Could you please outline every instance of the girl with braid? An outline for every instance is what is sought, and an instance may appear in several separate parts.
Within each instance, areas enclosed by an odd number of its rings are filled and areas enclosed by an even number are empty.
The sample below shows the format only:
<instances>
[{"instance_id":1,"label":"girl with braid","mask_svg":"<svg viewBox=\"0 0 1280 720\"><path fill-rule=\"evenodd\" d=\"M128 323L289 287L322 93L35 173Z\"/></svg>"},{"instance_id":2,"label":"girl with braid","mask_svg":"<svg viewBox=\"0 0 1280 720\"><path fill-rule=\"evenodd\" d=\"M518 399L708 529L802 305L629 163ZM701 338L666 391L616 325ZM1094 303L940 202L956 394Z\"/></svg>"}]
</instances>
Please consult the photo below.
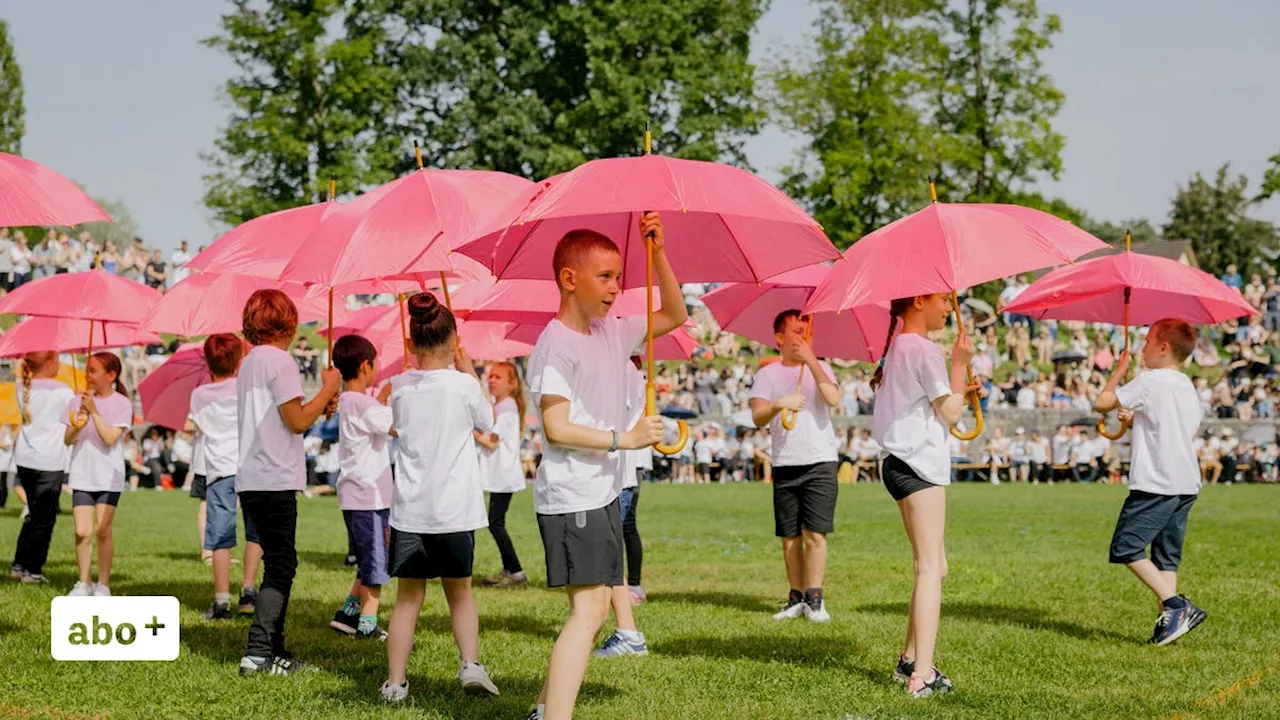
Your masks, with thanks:
<instances>
[{"instance_id":1,"label":"girl with braid","mask_svg":"<svg viewBox=\"0 0 1280 720\"><path fill-rule=\"evenodd\" d=\"M875 392L874 437L883 449L881 472L884 486L898 504L912 548L915 573L905 643L894 676L916 699L953 691L954 685L932 664L940 613L942 580L948 572L944 548L945 488L950 482L949 428L960 418L966 403L967 371L973 353L969 337L961 332L954 345L949 370L939 347L927 335L943 328L953 307L946 293L895 299L890 306L891 321L882 358L871 383Z\"/></svg>"},{"instance_id":2,"label":"girl with braid","mask_svg":"<svg viewBox=\"0 0 1280 720\"><path fill-rule=\"evenodd\" d=\"M47 556L57 516L62 487L65 482L70 450L63 442L64 420L75 396L68 386L56 380L59 364L56 352L43 351L25 354L22 362L21 387L18 400L22 423L14 451L18 480L26 495L29 513L22 524L11 569L11 578L27 584L41 584L47 582L42 572Z\"/></svg>"}]
</instances>

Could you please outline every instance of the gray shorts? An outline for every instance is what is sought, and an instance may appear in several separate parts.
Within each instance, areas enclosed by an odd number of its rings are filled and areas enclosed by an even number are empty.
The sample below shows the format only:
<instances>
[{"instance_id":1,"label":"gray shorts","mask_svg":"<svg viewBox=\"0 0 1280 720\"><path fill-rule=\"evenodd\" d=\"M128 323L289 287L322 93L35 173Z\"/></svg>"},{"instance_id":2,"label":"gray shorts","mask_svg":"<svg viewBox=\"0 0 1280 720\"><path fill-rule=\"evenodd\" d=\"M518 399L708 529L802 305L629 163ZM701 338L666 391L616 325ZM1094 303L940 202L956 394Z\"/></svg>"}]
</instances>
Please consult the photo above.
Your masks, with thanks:
<instances>
[{"instance_id":1,"label":"gray shorts","mask_svg":"<svg viewBox=\"0 0 1280 720\"><path fill-rule=\"evenodd\" d=\"M1198 495L1161 495L1132 490L1123 505L1113 535L1110 548L1110 563L1127 564L1146 558L1146 547L1151 546L1151 561L1160 571L1175 571L1179 568L1189 512Z\"/></svg>"},{"instance_id":2,"label":"gray shorts","mask_svg":"<svg viewBox=\"0 0 1280 720\"><path fill-rule=\"evenodd\" d=\"M622 562L623 542L620 502L616 499L604 508L558 515L537 515L538 525L544 546L548 587L605 585L612 586L623 585Z\"/></svg>"}]
</instances>

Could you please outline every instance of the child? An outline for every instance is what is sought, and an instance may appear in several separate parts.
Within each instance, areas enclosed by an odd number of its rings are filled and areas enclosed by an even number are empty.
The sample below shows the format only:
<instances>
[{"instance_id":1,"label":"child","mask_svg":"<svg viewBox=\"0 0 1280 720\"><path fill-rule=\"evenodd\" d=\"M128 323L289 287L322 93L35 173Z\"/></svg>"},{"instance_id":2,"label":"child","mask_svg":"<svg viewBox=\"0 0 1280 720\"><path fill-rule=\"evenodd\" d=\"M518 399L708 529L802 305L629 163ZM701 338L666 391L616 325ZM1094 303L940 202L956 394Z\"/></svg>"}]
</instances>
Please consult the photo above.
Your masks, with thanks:
<instances>
[{"instance_id":1,"label":"child","mask_svg":"<svg viewBox=\"0 0 1280 720\"><path fill-rule=\"evenodd\" d=\"M483 488L489 493L488 528L498 547L503 566L501 573L494 577L482 580L482 585L502 587L521 586L528 582L506 527L506 516L513 494L525 489L526 485L519 455L520 440L523 434L526 405L524 384L514 364L510 362L499 362L491 365L487 374L488 389L495 402L495 421L494 432L490 434L476 433L476 441L481 446L479 453Z\"/></svg>"},{"instance_id":2,"label":"child","mask_svg":"<svg viewBox=\"0 0 1280 720\"><path fill-rule=\"evenodd\" d=\"M306 474L301 434L319 418L340 389L340 374L331 367L322 372L323 388L304 405L301 379L296 362L288 352L298 326L297 308L286 294L273 288L256 291L246 303L243 313L243 336L254 346L242 362L237 381L239 460L235 486L247 520L257 531L263 554L264 576L256 602L245 655L239 665L241 675L268 674L288 676L306 667L285 649L284 634L287 608L296 568L297 493L305 490Z\"/></svg>"},{"instance_id":3,"label":"child","mask_svg":"<svg viewBox=\"0 0 1280 720\"><path fill-rule=\"evenodd\" d=\"M377 381L377 352L371 342L357 334L338 338L333 347L333 363L342 375L345 387L339 398L339 441L337 455L340 474L337 491L340 508L354 535L357 562L356 577L345 601L329 624L333 630L362 639L386 640L386 632L376 624L382 587L389 582L387 563L389 517L392 495L391 467L387 444L392 434L392 411L386 404L392 386L386 384L380 397L373 398L365 392Z\"/></svg>"},{"instance_id":4,"label":"child","mask_svg":"<svg viewBox=\"0 0 1280 720\"><path fill-rule=\"evenodd\" d=\"M11 577L27 584L41 584L47 582L42 573L56 521L70 451L64 441L64 418L75 397L71 389L55 379L60 365L55 352L30 352L22 359L21 386L18 392L18 403L22 421L14 453L17 478L25 493L29 512L22 524L11 569Z\"/></svg>"},{"instance_id":5,"label":"child","mask_svg":"<svg viewBox=\"0 0 1280 720\"><path fill-rule=\"evenodd\" d=\"M647 447L625 451L626 460L625 473L619 496L619 504L628 581L612 587L610 602L618 627L592 655L598 658L608 658L629 655L648 655L646 638L637 628L632 605L645 599L641 588L639 575L643 549L635 523L635 514L638 501L639 483L643 454L651 458L652 450ZM639 357L633 357L628 371L630 406L628 424L633 425L643 419L645 395L644 377L638 369ZM632 588L638 591L639 595L633 595Z\"/></svg>"},{"instance_id":6,"label":"child","mask_svg":"<svg viewBox=\"0 0 1280 720\"><path fill-rule=\"evenodd\" d=\"M387 702L402 702L409 696L406 670L427 580L440 577L450 611L453 633L462 661L458 676L464 692L499 694L483 665L478 664L478 615L471 589L474 555L474 531L487 525L474 431L491 432L494 423L493 410L483 392L471 360L458 344L454 315L427 292L412 296L407 303L411 343L419 367L392 378L391 406L398 443L397 468L390 514L390 575L399 579L388 639L388 679L380 690Z\"/></svg>"},{"instance_id":7,"label":"child","mask_svg":"<svg viewBox=\"0 0 1280 720\"><path fill-rule=\"evenodd\" d=\"M948 370L938 347L928 339L928 333L942 330L953 307L947 294L935 294L894 300L890 305L891 319L884 354L871 384L876 391L874 414L874 436L886 453L881 470L884 486L898 504L912 546L915 574L904 648L893 677L906 684L914 699L953 691L954 685L932 664L940 614L942 579L948 574L944 548L945 486L950 483L949 430L960 418L966 405L967 380L966 375L972 354L971 341L966 333L958 334ZM894 329L901 322L902 330L895 338Z\"/></svg>"},{"instance_id":8,"label":"child","mask_svg":"<svg viewBox=\"0 0 1280 720\"><path fill-rule=\"evenodd\" d=\"M120 381L121 363L113 353L101 352L91 356L86 365L86 380L90 389L70 404L70 412L63 414L65 444L72 447L68 483L73 492L73 514L75 529L75 548L80 579L67 595L110 597L109 580L114 548L112 530L115 510L125 486L125 460L121 440L132 424L133 406ZM97 584L90 583L91 559L95 514L97 519L98 569Z\"/></svg>"},{"instance_id":9,"label":"child","mask_svg":"<svg viewBox=\"0 0 1280 720\"><path fill-rule=\"evenodd\" d=\"M1177 592L1177 578L1189 512L1198 495L1201 479L1193 444L1202 416L1198 395L1190 379L1180 369L1196 346L1196 331L1184 321L1166 319L1153 324L1142 347L1142 361L1147 370L1122 387L1116 388L1130 366L1130 353L1123 352L1110 378L1096 400L1095 409L1102 414L1118 408L1133 420L1129 495L1123 504L1111 542L1110 562L1125 564L1157 596L1161 609L1150 642L1162 646L1172 643L1202 623L1208 614ZM1151 546L1151 560L1146 559L1146 546Z\"/></svg>"},{"instance_id":10,"label":"child","mask_svg":"<svg viewBox=\"0 0 1280 720\"><path fill-rule=\"evenodd\" d=\"M1051 468L1049 464L1050 454L1050 444L1047 438L1042 437L1039 430L1033 430L1031 436L1028 452L1030 467L1030 475L1034 484L1039 484L1043 478L1052 482L1050 474Z\"/></svg>"},{"instance_id":11,"label":"child","mask_svg":"<svg viewBox=\"0 0 1280 720\"><path fill-rule=\"evenodd\" d=\"M204 355L212 380L194 390L191 397L189 431L199 433L203 474L199 481L206 497L207 508L203 549L211 555L214 579L214 602L204 617L211 620L225 620L233 617L230 605L230 577L231 549L236 546L237 467L239 460L239 443L237 383L236 377L244 352L244 342L232 334L214 334L204 342ZM256 601L255 580L262 553L256 527L246 513L244 571L238 611L244 614L254 613Z\"/></svg>"},{"instance_id":12,"label":"child","mask_svg":"<svg viewBox=\"0 0 1280 720\"><path fill-rule=\"evenodd\" d=\"M608 614L612 587L622 585L622 533L618 496L626 467L623 451L649 447L662 439L663 428L660 416L646 417L627 430L629 394L626 362L645 336L645 317L607 318L618 292L623 260L616 245L604 235L588 230L574 230L562 237L553 256L553 268L560 293L560 311L540 336L529 363L530 390L538 404L547 443L535 482L534 502L546 556L548 587L567 586L571 614L553 649L547 678L530 718L564 720L571 716L594 641ZM688 316L681 289L666 257L661 219L652 211L640 218L640 237L651 243L661 296L661 310L653 316L655 337L681 326Z\"/></svg>"},{"instance_id":13,"label":"child","mask_svg":"<svg viewBox=\"0 0 1280 720\"><path fill-rule=\"evenodd\" d=\"M840 404L840 392L829 364L818 360L806 338L806 323L798 310L781 311L774 319L775 340L782 359L757 371L749 400L753 422L758 427L769 427L771 433L774 481L772 493L776 536L780 539L789 594L785 606L772 617L780 621L804 617L813 622L830 622L823 591L827 557L827 535L833 532L838 492L838 460L837 443L830 417L830 409ZM793 413L794 427L789 430L781 423L783 410Z\"/></svg>"}]
</instances>

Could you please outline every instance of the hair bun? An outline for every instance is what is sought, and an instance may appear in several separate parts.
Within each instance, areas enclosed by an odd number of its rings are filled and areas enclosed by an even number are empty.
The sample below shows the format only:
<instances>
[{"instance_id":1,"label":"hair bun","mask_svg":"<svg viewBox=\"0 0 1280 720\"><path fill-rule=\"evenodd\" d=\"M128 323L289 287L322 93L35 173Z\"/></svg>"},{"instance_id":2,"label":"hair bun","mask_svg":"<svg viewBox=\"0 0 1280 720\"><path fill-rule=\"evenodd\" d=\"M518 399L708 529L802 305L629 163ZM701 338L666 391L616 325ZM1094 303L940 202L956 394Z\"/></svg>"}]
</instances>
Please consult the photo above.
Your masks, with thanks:
<instances>
[{"instance_id":1,"label":"hair bun","mask_svg":"<svg viewBox=\"0 0 1280 720\"><path fill-rule=\"evenodd\" d=\"M410 297L407 302L407 309L409 316L424 323L432 323L442 310L442 306L433 294L429 292L422 292Z\"/></svg>"}]
</instances>

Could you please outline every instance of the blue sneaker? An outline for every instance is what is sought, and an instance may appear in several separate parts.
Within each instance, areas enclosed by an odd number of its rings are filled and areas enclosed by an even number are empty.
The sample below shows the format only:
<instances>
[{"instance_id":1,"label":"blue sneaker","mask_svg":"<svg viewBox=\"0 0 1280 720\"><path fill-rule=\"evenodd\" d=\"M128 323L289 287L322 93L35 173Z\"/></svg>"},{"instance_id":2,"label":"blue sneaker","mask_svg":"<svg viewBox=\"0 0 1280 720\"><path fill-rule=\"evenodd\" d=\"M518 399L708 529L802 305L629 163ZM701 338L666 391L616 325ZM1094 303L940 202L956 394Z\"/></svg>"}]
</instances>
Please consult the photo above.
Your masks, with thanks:
<instances>
[{"instance_id":1,"label":"blue sneaker","mask_svg":"<svg viewBox=\"0 0 1280 720\"><path fill-rule=\"evenodd\" d=\"M648 654L647 645L641 633L638 643L624 638L620 632L616 631L593 653L593 657L600 658L609 658L627 655L635 655L642 656Z\"/></svg>"}]
</instances>

